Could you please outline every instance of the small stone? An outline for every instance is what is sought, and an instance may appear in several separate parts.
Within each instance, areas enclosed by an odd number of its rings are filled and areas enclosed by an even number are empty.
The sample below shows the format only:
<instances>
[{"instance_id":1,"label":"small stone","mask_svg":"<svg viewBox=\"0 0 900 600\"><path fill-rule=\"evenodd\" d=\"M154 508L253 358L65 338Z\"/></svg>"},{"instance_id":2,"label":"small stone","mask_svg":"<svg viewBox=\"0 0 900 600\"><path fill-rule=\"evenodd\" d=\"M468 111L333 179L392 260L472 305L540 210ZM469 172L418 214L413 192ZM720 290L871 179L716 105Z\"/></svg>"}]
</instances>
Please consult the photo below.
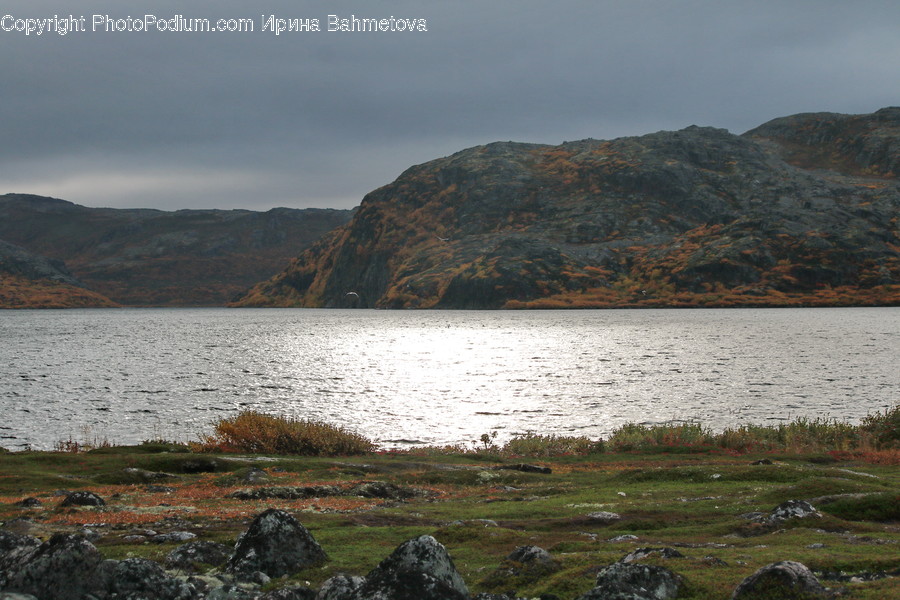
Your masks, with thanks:
<instances>
[{"instance_id":1,"label":"small stone","mask_svg":"<svg viewBox=\"0 0 900 600\"><path fill-rule=\"evenodd\" d=\"M182 531L176 531L157 535L156 535L151 538L151 542L158 543L185 542L196 538L198 536L192 532Z\"/></svg>"},{"instance_id":2,"label":"small stone","mask_svg":"<svg viewBox=\"0 0 900 600\"><path fill-rule=\"evenodd\" d=\"M43 506L39 499L33 497L29 497L18 501L15 505L24 508L35 508Z\"/></svg>"},{"instance_id":3,"label":"small stone","mask_svg":"<svg viewBox=\"0 0 900 600\"><path fill-rule=\"evenodd\" d=\"M654 548L649 547L635 549L618 561L622 563L629 563L636 562L654 554L657 554L664 558L684 558L683 554L673 548L667 547Z\"/></svg>"},{"instance_id":4,"label":"small stone","mask_svg":"<svg viewBox=\"0 0 900 600\"><path fill-rule=\"evenodd\" d=\"M639 539L638 536L631 534L624 534L609 539L606 541L612 542L634 541Z\"/></svg>"},{"instance_id":5,"label":"small stone","mask_svg":"<svg viewBox=\"0 0 900 600\"><path fill-rule=\"evenodd\" d=\"M593 521L598 521L608 523L622 519L620 515L616 513L607 511L598 511L596 512L592 512L587 515L587 518Z\"/></svg>"}]
</instances>

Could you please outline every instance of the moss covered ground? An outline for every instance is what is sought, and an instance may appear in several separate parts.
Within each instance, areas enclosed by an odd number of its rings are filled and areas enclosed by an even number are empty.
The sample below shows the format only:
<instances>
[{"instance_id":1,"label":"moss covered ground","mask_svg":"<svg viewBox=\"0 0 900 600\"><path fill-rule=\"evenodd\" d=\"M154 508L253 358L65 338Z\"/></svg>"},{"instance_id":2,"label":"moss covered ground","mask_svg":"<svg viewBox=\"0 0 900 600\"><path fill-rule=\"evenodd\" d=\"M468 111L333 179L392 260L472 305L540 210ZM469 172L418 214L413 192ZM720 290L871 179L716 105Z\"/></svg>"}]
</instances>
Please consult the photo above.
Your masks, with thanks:
<instances>
[{"instance_id":1,"label":"moss covered ground","mask_svg":"<svg viewBox=\"0 0 900 600\"><path fill-rule=\"evenodd\" d=\"M663 564L685 578L684 599L725 599L740 581L769 562L798 560L817 572L825 586L844 589L846 598L878 600L900 596L900 471L892 460L874 460L865 454L733 454L722 452L612 452L525 460L552 472L528 472L510 468L524 459L479 453L375 453L346 457L306 457L193 453L183 446L146 444L141 446L104 448L88 452L21 452L0 454L0 517L5 528L45 539L56 531L89 531L98 536L93 543L109 558L140 556L161 561L178 543L156 543L133 535L188 530L202 539L232 544L255 515L270 507L288 509L309 529L330 556L326 565L268 584L272 587L307 581L313 586L338 573L365 574L405 539L428 533L446 546L472 592L509 592L532 598L546 593L573 599L591 588L597 571L639 547L673 547L684 556L676 559L653 554L644 562ZM365 480L387 482L418 494L404 499L339 495L298 499L240 500L229 496L237 490L276 486L330 485L345 490ZM769 514L778 503L793 499L810 500L822 516L771 523L747 518L747 513ZM536 545L548 550L557 562L554 568L531 573L503 561L517 546ZM107 501L104 507L60 507L63 490L91 490ZM618 513L619 520L596 520L588 515L602 511ZM38 498L41 505L30 509L17 505L26 497Z\"/></svg>"}]
</instances>

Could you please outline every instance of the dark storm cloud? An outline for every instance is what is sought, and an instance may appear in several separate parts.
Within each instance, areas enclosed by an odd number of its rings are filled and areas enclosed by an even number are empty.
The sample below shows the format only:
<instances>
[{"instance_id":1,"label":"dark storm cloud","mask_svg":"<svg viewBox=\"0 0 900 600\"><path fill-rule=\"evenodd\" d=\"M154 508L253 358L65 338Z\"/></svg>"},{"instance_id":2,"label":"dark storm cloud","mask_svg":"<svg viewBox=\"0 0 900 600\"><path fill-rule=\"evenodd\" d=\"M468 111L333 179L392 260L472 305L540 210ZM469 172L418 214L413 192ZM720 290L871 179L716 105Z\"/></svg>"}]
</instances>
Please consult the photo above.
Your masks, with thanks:
<instances>
[{"instance_id":1,"label":"dark storm cloud","mask_svg":"<svg viewBox=\"0 0 900 600\"><path fill-rule=\"evenodd\" d=\"M900 6L896 2L619 0L594 2L519 0L435 2L217 1L191 2L78 2L10 1L0 11L17 19L75 15L100 15L253 19L254 33L74 32L67 36L0 31L0 190L53 195L88 205L182 207L354 206L367 191L391 181L408 166L496 139L551 143L587 137L609 138L697 124L724 127L738 133L778 116L807 111L868 112L899 102L900 80L895 65L900 52ZM428 33L262 33L264 17L317 18L325 30L328 14L363 17L418 17L427 19Z\"/></svg>"}]
</instances>

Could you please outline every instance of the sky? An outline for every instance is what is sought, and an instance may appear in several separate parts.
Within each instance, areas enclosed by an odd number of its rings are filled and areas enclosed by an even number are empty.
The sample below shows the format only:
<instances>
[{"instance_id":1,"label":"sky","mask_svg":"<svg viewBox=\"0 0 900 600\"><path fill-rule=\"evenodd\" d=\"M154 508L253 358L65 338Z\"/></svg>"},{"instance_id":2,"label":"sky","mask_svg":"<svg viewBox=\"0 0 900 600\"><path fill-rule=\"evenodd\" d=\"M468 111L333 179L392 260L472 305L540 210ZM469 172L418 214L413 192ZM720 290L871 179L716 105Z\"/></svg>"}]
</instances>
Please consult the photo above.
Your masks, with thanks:
<instances>
[{"instance_id":1,"label":"sky","mask_svg":"<svg viewBox=\"0 0 900 600\"><path fill-rule=\"evenodd\" d=\"M396 179L406 168L477 145L506 140L552 144L587 138L610 139L698 125L721 127L738 134L774 118L802 112L867 113L900 103L900 3L895 0L365 0L194 0L190 2L150 0L6 0L0 12L0 192L48 195L92 207L179 209L353 208L369 192ZM416 19L416 31L388 31L328 31L331 21L348 19ZM272 31L270 18L319 24L320 31ZM185 31L191 19L209 19L210 28L252 26L252 31ZM80 28L61 35L68 16ZM27 29L58 16L43 32Z\"/></svg>"}]
</instances>

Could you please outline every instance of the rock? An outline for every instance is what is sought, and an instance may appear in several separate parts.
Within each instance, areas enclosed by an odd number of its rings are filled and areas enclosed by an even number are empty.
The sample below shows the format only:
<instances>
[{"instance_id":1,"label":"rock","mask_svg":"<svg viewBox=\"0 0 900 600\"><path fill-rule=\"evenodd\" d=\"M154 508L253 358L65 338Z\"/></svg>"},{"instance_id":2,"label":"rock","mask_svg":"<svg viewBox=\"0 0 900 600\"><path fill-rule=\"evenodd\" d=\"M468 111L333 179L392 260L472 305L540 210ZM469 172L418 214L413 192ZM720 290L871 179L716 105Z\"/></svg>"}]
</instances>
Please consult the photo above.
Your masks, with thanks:
<instances>
[{"instance_id":1,"label":"rock","mask_svg":"<svg viewBox=\"0 0 900 600\"><path fill-rule=\"evenodd\" d=\"M519 464L501 465L494 468L501 470L514 470L529 473L552 474L552 468L522 463Z\"/></svg>"},{"instance_id":2,"label":"rock","mask_svg":"<svg viewBox=\"0 0 900 600\"><path fill-rule=\"evenodd\" d=\"M774 464L773 461L767 458L766 458L755 461L750 464L753 465L770 465Z\"/></svg>"},{"instance_id":3,"label":"rock","mask_svg":"<svg viewBox=\"0 0 900 600\"><path fill-rule=\"evenodd\" d=\"M546 550L537 546L530 545L518 547L504 559L498 568L481 582L484 587L495 590L504 590L517 585L523 585L541 578L558 570L559 565ZM515 579L515 583L511 580Z\"/></svg>"},{"instance_id":4,"label":"rock","mask_svg":"<svg viewBox=\"0 0 900 600\"><path fill-rule=\"evenodd\" d=\"M506 557L506 560L512 561L526 565L553 565L555 562L549 553L545 550L537 546L531 545L518 547Z\"/></svg>"},{"instance_id":5,"label":"rock","mask_svg":"<svg viewBox=\"0 0 900 600\"><path fill-rule=\"evenodd\" d=\"M61 507L78 506L105 506L105 502L101 497L94 493L89 491L77 491L68 493L60 505Z\"/></svg>"},{"instance_id":6,"label":"rock","mask_svg":"<svg viewBox=\"0 0 900 600\"><path fill-rule=\"evenodd\" d=\"M620 563L630 563L639 561L653 554L658 554L664 558L682 558L685 556L674 548L666 547L656 548L646 547L636 549L619 560Z\"/></svg>"},{"instance_id":7,"label":"rock","mask_svg":"<svg viewBox=\"0 0 900 600\"><path fill-rule=\"evenodd\" d=\"M327 580L323 583L315 597L315 600L352 600L354 592L358 588L365 582L365 578L357 576L338 575Z\"/></svg>"},{"instance_id":8,"label":"rock","mask_svg":"<svg viewBox=\"0 0 900 600\"><path fill-rule=\"evenodd\" d=\"M128 467L123 469L123 473L130 479L138 483L149 483L174 477L172 474L161 472L156 472L138 468Z\"/></svg>"},{"instance_id":9,"label":"rock","mask_svg":"<svg viewBox=\"0 0 900 600\"><path fill-rule=\"evenodd\" d=\"M255 571L260 571L271 577L290 575L327 560L327 555L318 543L303 525L287 512L276 509L269 509L256 517L247 531L238 538L233 554L228 563L227 570L239 579L251 576Z\"/></svg>"},{"instance_id":10,"label":"rock","mask_svg":"<svg viewBox=\"0 0 900 600\"><path fill-rule=\"evenodd\" d=\"M8 579L20 569L41 545L40 539L34 537L11 532L0 528L0 589L5 589Z\"/></svg>"},{"instance_id":11,"label":"rock","mask_svg":"<svg viewBox=\"0 0 900 600\"><path fill-rule=\"evenodd\" d=\"M431 536L424 535L403 543L387 558L368 574L363 585L356 589L351 599L356 600L464 600L468 598L468 589L445 548Z\"/></svg>"},{"instance_id":12,"label":"rock","mask_svg":"<svg viewBox=\"0 0 900 600\"><path fill-rule=\"evenodd\" d=\"M185 542L194 539L198 536L192 532L182 531L174 531L169 533L159 534L151 537L150 541L157 543Z\"/></svg>"},{"instance_id":13,"label":"rock","mask_svg":"<svg viewBox=\"0 0 900 600\"><path fill-rule=\"evenodd\" d=\"M11 592L4 592L0 591L0 600L38 600L36 597L30 594L23 594Z\"/></svg>"},{"instance_id":14,"label":"rock","mask_svg":"<svg viewBox=\"0 0 900 600\"><path fill-rule=\"evenodd\" d=\"M778 600L782 599L801 600L810 600L830 597L828 590L824 588L812 572L802 563L791 561L781 561L764 566L741 582L734 591L731 600Z\"/></svg>"},{"instance_id":15,"label":"rock","mask_svg":"<svg viewBox=\"0 0 900 600\"><path fill-rule=\"evenodd\" d=\"M634 541L639 539L638 536L631 534L624 534L609 539L606 541L611 542Z\"/></svg>"},{"instance_id":16,"label":"rock","mask_svg":"<svg viewBox=\"0 0 900 600\"><path fill-rule=\"evenodd\" d=\"M271 476L262 469L255 467L251 467L241 478L242 483L249 484L256 484L265 482L271 480Z\"/></svg>"},{"instance_id":17,"label":"rock","mask_svg":"<svg viewBox=\"0 0 900 600\"><path fill-rule=\"evenodd\" d=\"M238 499L245 500L280 499L303 499L327 497L341 495L341 489L335 486L319 485L317 486L274 486L244 489L235 491L228 496Z\"/></svg>"},{"instance_id":18,"label":"rock","mask_svg":"<svg viewBox=\"0 0 900 600\"><path fill-rule=\"evenodd\" d=\"M587 517L589 520L602 522L607 523L613 522L621 519L621 516L617 513L605 511L597 511L597 512L588 513Z\"/></svg>"},{"instance_id":19,"label":"rock","mask_svg":"<svg viewBox=\"0 0 900 600\"><path fill-rule=\"evenodd\" d=\"M6 590L32 594L42 599L65 600L79 600L83 594L89 591L84 585L102 560L101 555L93 545L82 537L69 534L56 533L39 547L15 573L11 573L6 586Z\"/></svg>"},{"instance_id":20,"label":"rock","mask_svg":"<svg viewBox=\"0 0 900 600\"><path fill-rule=\"evenodd\" d=\"M269 592L261 596L258 600L315 600L317 594L316 591L305 586L295 586L293 587L288 587Z\"/></svg>"},{"instance_id":21,"label":"rock","mask_svg":"<svg viewBox=\"0 0 900 600\"><path fill-rule=\"evenodd\" d=\"M149 485L144 488L145 492L154 493L169 493L174 492L176 488L171 486L159 485Z\"/></svg>"},{"instance_id":22,"label":"rock","mask_svg":"<svg viewBox=\"0 0 900 600\"><path fill-rule=\"evenodd\" d=\"M197 596L197 589L191 584L169 576L158 563L143 558L129 558L121 561L109 560L103 561L92 578L91 590L95 595L102 593L114 598L150 600L191 600Z\"/></svg>"},{"instance_id":23,"label":"rock","mask_svg":"<svg viewBox=\"0 0 900 600\"><path fill-rule=\"evenodd\" d=\"M39 499L32 497L27 498L23 499L16 503L16 506L27 508L34 508L41 507L42 503Z\"/></svg>"},{"instance_id":24,"label":"rock","mask_svg":"<svg viewBox=\"0 0 900 600\"><path fill-rule=\"evenodd\" d=\"M682 585L682 578L664 567L639 564L628 564L619 562L606 567L598 574L595 587L585 595L581 596L579 600L669 600L677 597Z\"/></svg>"},{"instance_id":25,"label":"rock","mask_svg":"<svg viewBox=\"0 0 900 600\"><path fill-rule=\"evenodd\" d=\"M206 594L205 600L259 600L259 593L235 585L227 584L213 589Z\"/></svg>"},{"instance_id":26,"label":"rock","mask_svg":"<svg viewBox=\"0 0 900 600\"><path fill-rule=\"evenodd\" d=\"M198 570L198 565L206 565L217 567L225 564L230 555L230 548L224 544L208 541L192 541L176 548L167 555L165 565L167 569L194 572Z\"/></svg>"},{"instance_id":27,"label":"rock","mask_svg":"<svg viewBox=\"0 0 900 600\"><path fill-rule=\"evenodd\" d=\"M347 495L353 495L368 498L373 498L401 500L417 497L423 497L429 494L427 491L415 488L400 486L392 483L380 481L371 481L362 483L350 489Z\"/></svg>"},{"instance_id":28,"label":"rock","mask_svg":"<svg viewBox=\"0 0 900 600\"><path fill-rule=\"evenodd\" d=\"M800 500L789 500L775 507L769 519L772 521L782 521L794 518L821 517L821 515L810 503Z\"/></svg>"}]
</instances>

